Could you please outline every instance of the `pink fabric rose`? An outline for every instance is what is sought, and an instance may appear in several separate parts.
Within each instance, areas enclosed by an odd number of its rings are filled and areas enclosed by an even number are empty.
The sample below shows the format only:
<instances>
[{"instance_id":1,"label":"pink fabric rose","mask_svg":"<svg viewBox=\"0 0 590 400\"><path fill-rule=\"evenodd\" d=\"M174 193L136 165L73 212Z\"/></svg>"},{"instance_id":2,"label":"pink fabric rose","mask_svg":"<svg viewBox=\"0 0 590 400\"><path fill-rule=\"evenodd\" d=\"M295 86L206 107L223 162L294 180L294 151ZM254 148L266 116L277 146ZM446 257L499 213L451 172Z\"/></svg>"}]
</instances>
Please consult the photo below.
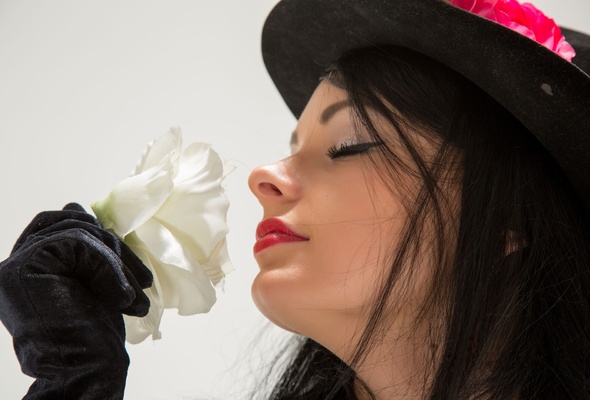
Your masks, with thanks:
<instances>
[{"instance_id":1,"label":"pink fabric rose","mask_svg":"<svg viewBox=\"0 0 590 400\"><path fill-rule=\"evenodd\" d=\"M450 0L451 4L465 10L505 26L521 34L534 40L569 61L575 56L575 52L571 45L567 42L561 32L560 28L554 21L545 15L533 5L529 3L520 4L515 0Z\"/></svg>"}]
</instances>

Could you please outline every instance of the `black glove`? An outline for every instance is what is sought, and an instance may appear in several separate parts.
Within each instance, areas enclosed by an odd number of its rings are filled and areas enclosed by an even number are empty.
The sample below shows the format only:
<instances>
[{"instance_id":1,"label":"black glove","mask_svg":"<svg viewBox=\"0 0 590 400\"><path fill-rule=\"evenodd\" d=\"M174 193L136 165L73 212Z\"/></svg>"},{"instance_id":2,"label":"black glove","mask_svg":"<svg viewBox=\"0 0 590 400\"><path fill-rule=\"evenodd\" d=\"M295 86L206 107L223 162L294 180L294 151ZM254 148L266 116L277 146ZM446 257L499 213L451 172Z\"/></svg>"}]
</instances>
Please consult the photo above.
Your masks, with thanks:
<instances>
[{"instance_id":1,"label":"black glove","mask_svg":"<svg viewBox=\"0 0 590 400\"><path fill-rule=\"evenodd\" d=\"M12 336L15 350L23 372L36 379L24 399L31 400L46 399L122 399L129 361L125 346L125 331L122 314L145 316L149 309L149 301L142 289L151 286L152 274L127 246L114 235L101 228L97 220L77 204L69 204L61 211L44 212L36 216L17 241L9 258L0 263L0 318Z\"/></svg>"}]
</instances>

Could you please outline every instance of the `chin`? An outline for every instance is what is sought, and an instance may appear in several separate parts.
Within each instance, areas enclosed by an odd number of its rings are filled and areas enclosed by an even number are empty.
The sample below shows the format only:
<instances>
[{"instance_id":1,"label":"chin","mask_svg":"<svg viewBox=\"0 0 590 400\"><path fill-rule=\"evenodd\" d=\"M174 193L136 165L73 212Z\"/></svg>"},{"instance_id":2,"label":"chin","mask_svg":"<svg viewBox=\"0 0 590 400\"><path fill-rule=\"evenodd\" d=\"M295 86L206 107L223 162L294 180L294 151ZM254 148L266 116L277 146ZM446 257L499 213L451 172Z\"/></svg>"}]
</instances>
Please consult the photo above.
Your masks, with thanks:
<instances>
[{"instance_id":1,"label":"chin","mask_svg":"<svg viewBox=\"0 0 590 400\"><path fill-rule=\"evenodd\" d=\"M267 272L260 271L254 280L251 289L251 296L256 306L263 315L275 325L283 329L296 334L301 334L298 330L294 329L293 325L290 321L289 315L293 312L294 299L290 298L284 289L285 285L281 283L281 280L276 278L277 273Z\"/></svg>"}]
</instances>

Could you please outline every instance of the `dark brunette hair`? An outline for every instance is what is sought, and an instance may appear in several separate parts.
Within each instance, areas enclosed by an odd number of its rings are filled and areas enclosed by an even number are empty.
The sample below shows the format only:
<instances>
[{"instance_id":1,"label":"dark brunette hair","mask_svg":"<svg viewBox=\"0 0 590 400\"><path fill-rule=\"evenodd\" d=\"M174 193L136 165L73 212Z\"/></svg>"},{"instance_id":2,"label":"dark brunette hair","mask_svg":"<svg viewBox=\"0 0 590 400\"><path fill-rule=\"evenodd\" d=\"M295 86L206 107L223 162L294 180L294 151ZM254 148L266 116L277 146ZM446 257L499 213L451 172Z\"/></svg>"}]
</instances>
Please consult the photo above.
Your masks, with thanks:
<instances>
[{"instance_id":1,"label":"dark brunette hair","mask_svg":"<svg viewBox=\"0 0 590 400\"><path fill-rule=\"evenodd\" d=\"M528 130L497 102L460 75L431 59L406 49L393 47L372 47L347 53L335 63L326 79L347 90L358 126L382 144L371 158L387 165L390 173L384 179L395 191L401 169L415 173L422 186L408 205L408 219L398 247L392 250L391 265L353 359L345 363L311 339L301 338L296 352L270 395L270 399L356 399L355 388L363 387L353 371L383 331L383 324L390 311L392 287L409 283L400 277L407 262L418 255L418 242L429 240L435 262L431 287L416 324L427 323L432 353L426 358L431 371L424 373L424 399L590 399L590 243L588 210L552 158ZM418 131L437 144L435 157L427 159L415 139ZM459 198L448 198L444 184L459 181ZM392 130L377 129L374 123L375 111L387 121ZM402 162L401 152L410 157L410 165ZM457 224L453 225L453 215L459 215ZM390 138L396 135L395 148Z\"/></svg>"}]
</instances>

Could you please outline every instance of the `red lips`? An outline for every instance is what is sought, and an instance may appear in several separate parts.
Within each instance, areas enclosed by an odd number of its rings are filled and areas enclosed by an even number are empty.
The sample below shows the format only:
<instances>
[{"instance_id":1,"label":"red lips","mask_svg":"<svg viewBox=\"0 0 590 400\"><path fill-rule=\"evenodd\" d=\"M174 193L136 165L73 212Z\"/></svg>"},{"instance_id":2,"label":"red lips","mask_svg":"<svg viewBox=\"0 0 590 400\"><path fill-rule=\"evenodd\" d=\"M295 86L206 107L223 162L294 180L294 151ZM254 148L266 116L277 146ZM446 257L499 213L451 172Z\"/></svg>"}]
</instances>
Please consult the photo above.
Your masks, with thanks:
<instances>
[{"instance_id":1,"label":"red lips","mask_svg":"<svg viewBox=\"0 0 590 400\"><path fill-rule=\"evenodd\" d=\"M305 241L309 240L309 238L300 235L294 232L279 219L275 218L269 218L262 221L258 226L256 232L256 242L254 246L254 255L270 246L282 243L290 242Z\"/></svg>"}]
</instances>

